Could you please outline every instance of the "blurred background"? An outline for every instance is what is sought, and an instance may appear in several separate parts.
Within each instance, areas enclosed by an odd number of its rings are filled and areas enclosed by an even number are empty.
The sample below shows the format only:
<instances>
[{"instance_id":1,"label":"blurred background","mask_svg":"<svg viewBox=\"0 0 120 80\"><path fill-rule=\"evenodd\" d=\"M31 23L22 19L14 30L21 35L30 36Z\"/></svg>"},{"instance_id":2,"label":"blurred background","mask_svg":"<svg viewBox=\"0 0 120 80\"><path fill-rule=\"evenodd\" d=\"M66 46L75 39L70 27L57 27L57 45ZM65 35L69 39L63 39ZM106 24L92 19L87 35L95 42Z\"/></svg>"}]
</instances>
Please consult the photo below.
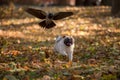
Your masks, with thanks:
<instances>
[{"instance_id":1,"label":"blurred background","mask_svg":"<svg viewBox=\"0 0 120 80\"><path fill-rule=\"evenodd\" d=\"M0 12L2 15L0 15L2 19L2 16L5 16L5 14L9 14L10 12L12 15L12 12L15 8L16 7L31 6L29 5L34 6L40 7L51 6L72 6L70 7L75 6L108 6L112 7L111 11L113 15L116 15L119 11L119 6L118 8L119 4L119 0L0 0ZM5 6L9 8L6 8L9 9L8 12L9 13L5 13L5 11L6 9L4 9L4 12L1 8L2 7L3 9Z\"/></svg>"},{"instance_id":2,"label":"blurred background","mask_svg":"<svg viewBox=\"0 0 120 80\"><path fill-rule=\"evenodd\" d=\"M0 0L0 80L120 80L120 0ZM28 7L31 7L43 10L44 12L50 11L54 13L62 11L71 11L75 14L69 17L60 20L55 20L56 26L50 29L45 29L41 28L38 24L42 20L35 17L27 13L24 9ZM59 57L54 56L55 52L53 50L54 45L55 41L55 37L59 35L69 35L75 37L75 47L73 61L73 65L70 69L64 64L68 62L68 58L61 56L57 56Z\"/></svg>"},{"instance_id":3,"label":"blurred background","mask_svg":"<svg viewBox=\"0 0 120 80\"><path fill-rule=\"evenodd\" d=\"M86 6L93 5L111 5L112 4L112 0L0 0L0 5L6 5L10 3L10 2L14 2L16 4L32 5L42 6L46 5L53 6L59 6L59 5L63 6L67 5L72 6L81 6L81 5L85 6L86 4Z\"/></svg>"}]
</instances>

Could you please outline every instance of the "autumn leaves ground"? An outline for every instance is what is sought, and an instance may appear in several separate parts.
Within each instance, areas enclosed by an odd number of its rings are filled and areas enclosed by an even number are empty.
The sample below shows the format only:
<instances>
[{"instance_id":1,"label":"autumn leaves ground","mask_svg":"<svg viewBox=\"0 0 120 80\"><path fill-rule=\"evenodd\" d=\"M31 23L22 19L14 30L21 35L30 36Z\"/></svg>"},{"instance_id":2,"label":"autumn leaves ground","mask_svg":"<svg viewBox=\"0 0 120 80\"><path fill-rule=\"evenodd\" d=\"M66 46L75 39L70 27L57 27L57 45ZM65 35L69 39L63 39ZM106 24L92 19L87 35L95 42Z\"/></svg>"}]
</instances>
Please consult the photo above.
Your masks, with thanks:
<instances>
[{"instance_id":1,"label":"autumn leaves ground","mask_svg":"<svg viewBox=\"0 0 120 80\"><path fill-rule=\"evenodd\" d=\"M3 19L1 20L0 29L0 49L1 53L0 58L0 78L6 80L8 76L9 77L16 78L20 80L45 80L49 79L56 80L117 80L120 76L120 19L118 18L111 17L110 11L110 7L102 6L98 7L58 7L44 8L40 8L46 11L51 11L55 12L60 11L72 11L76 14L68 18L58 21L56 21L57 26L55 28L49 29L44 29L38 26L37 23L39 20L32 16L26 13L20 8L15 11L15 18L14 16L11 18L7 19ZM73 66L69 68L66 68L65 64L68 60L68 59L62 56L57 56L57 59L53 52L54 40L57 35L72 35L75 39L75 49L74 53ZM14 79L9 79L12 80Z\"/></svg>"}]
</instances>

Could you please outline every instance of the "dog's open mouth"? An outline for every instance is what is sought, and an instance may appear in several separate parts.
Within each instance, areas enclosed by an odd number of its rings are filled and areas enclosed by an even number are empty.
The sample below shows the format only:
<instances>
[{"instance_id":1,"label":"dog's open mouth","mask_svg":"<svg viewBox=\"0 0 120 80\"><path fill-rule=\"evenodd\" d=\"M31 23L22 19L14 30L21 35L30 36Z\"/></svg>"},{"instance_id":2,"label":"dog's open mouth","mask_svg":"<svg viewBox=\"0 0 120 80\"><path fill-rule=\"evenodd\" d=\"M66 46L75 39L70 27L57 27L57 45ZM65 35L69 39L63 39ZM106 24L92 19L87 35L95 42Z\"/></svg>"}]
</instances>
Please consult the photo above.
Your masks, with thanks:
<instances>
[{"instance_id":1,"label":"dog's open mouth","mask_svg":"<svg viewBox=\"0 0 120 80\"><path fill-rule=\"evenodd\" d=\"M65 44L67 45L65 46L71 46L73 44L69 42Z\"/></svg>"}]
</instances>

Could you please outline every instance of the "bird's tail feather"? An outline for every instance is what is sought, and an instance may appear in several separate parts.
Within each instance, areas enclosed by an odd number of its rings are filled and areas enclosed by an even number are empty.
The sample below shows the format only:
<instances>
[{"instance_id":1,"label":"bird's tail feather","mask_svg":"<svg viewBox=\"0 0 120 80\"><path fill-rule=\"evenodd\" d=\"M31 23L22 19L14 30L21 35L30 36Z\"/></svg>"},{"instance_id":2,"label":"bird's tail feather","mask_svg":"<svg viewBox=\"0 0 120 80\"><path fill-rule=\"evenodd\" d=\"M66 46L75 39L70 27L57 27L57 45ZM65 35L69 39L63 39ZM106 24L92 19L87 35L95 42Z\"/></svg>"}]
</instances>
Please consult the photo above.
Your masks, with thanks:
<instances>
[{"instance_id":1,"label":"bird's tail feather","mask_svg":"<svg viewBox=\"0 0 120 80\"><path fill-rule=\"evenodd\" d=\"M50 23L46 23L46 20L44 20L40 22L39 25L44 28L47 28L48 29L53 27L57 25L52 21Z\"/></svg>"}]
</instances>

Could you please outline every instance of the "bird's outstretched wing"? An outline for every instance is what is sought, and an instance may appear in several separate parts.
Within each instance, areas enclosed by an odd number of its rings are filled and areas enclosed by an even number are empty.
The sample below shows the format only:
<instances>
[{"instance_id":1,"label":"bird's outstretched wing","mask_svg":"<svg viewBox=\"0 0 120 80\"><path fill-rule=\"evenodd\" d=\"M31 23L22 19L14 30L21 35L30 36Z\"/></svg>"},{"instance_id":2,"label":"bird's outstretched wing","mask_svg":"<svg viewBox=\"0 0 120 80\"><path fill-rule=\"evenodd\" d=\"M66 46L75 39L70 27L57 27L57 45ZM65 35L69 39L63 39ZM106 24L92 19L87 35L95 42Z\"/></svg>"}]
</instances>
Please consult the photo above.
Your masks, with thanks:
<instances>
[{"instance_id":1,"label":"bird's outstretched wing","mask_svg":"<svg viewBox=\"0 0 120 80\"><path fill-rule=\"evenodd\" d=\"M41 19L45 19L46 17L46 13L44 11L37 9L31 8L27 8L25 11L34 16Z\"/></svg>"},{"instance_id":2,"label":"bird's outstretched wing","mask_svg":"<svg viewBox=\"0 0 120 80\"><path fill-rule=\"evenodd\" d=\"M57 20L65 18L69 16L73 15L73 12L59 12L55 14L54 15L53 20Z\"/></svg>"}]
</instances>

